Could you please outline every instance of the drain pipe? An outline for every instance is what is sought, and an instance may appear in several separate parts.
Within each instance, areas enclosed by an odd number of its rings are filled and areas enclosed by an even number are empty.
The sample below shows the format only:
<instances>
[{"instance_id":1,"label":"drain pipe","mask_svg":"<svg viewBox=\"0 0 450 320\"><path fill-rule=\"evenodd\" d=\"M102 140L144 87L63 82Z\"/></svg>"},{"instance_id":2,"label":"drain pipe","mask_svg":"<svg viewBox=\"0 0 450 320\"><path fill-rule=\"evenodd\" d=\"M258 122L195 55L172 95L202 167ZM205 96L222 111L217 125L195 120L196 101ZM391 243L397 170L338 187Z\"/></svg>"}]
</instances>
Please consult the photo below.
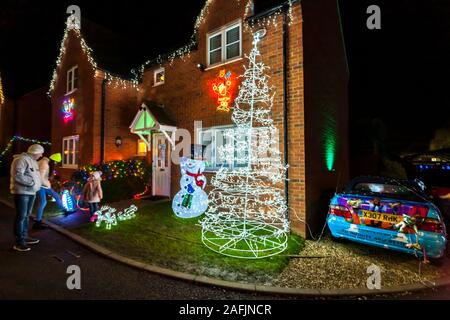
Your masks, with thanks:
<instances>
[{"instance_id":1,"label":"drain pipe","mask_svg":"<svg viewBox=\"0 0 450 320\"><path fill-rule=\"evenodd\" d=\"M107 80L103 78L102 85L101 106L101 122L100 143L100 162L102 165L105 161L105 115L106 95L106 90Z\"/></svg>"},{"instance_id":2,"label":"drain pipe","mask_svg":"<svg viewBox=\"0 0 450 320\"><path fill-rule=\"evenodd\" d=\"M288 137L289 139L288 120L289 113L288 104L288 42L289 38L288 29L288 21L287 10L288 9L284 8L283 13L283 114L284 142L284 159L285 165L289 165L289 148ZM286 203L289 208L289 167L286 171L285 190ZM290 216L289 210L287 210L287 217L289 220Z\"/></svg>"}]
</instances>

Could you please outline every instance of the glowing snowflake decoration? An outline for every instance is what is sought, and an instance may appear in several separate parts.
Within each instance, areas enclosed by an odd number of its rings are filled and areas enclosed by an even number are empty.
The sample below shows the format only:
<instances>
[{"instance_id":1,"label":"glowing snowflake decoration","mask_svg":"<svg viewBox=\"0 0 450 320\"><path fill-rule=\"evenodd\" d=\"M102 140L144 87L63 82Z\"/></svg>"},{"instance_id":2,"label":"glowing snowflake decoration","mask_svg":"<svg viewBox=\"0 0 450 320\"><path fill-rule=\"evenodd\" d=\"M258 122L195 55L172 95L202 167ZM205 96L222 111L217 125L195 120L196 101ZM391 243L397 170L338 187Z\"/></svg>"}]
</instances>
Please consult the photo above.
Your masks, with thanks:
<instances>
[{"instance_id":1,"label":"glowing snowflake decoration","mask_svg":"<svg viewBox=\"0 0 450 320\"><path fill-rule=\"evenodd\" d=\"M225 131L223 140L228 142L219 149L220 159L226 159L227 164L220 169L211 182L214 188L209 195L210 205L205 218L201 221L202 229L202 241L209 249L226 256L249 259L258 259L277 255L287 248L288 233L290 228L287 216L287 207L284 195L283 183L286 178L286 166L282 163L278 143L278 132L271 118L273 99L268 84L268 78L264 71L269 67L257 61L260 55L257 45L260 40L256 37L252 51L248 57L249 65L245 70L238 97L236 98L232 118L237 127Z\"/></svg>"}]
</instances>

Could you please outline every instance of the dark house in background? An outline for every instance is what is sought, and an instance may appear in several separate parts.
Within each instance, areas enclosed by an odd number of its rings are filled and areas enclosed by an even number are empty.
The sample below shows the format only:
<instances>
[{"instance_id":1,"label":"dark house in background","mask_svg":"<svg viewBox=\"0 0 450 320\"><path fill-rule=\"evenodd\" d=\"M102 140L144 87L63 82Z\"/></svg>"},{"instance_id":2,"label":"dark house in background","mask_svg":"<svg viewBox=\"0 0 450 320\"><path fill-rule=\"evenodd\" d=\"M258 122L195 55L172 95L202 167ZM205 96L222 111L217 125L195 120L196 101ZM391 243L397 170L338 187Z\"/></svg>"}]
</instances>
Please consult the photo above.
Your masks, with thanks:
<instances>
[{"instance_id":1,"label":"dark house in background","mask_svg":"<svg viewBox=\"0 0 450 320\"><path fill-rule=\"evenodd\" d=\"M50 142L51 138L51 105L47 95L48 87L43 87L28 93L17 99L11 99L3 96L0 100L0 154L7 147L13 137L16 136L27 139ZM14 154L25 152L32 143L24 141L17 140L13 142L12 147L4 156L0 165L0 174L4 176L9 173L9 166ZM49 147L47 151L50 152Z\"/></svg>"}]
</instances>

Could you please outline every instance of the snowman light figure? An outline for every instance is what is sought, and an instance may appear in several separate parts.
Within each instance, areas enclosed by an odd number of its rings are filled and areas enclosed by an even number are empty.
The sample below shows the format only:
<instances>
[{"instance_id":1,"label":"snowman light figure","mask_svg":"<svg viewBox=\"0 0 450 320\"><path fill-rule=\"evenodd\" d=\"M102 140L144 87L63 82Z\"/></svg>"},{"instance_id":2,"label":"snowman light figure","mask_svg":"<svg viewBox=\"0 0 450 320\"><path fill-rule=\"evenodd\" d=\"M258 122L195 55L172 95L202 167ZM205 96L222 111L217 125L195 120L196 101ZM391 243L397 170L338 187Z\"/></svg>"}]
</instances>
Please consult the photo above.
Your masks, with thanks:
<instances>
[{"instance_id":1,"label":"snowman light figure","mask_svg":"<svg viewBox=\"0 0 450 320\"><path fill-rule=\"evenodd\" d=\"M204 175L205 165L204 161L182 158L180 162L182 175L180 183L181 187L181 190L174 198L172 206L174 213L180 218L195 218L200 216L208 209L208 197L204 190L206 186L207 179Z\"/></svg>"}]
</instances>

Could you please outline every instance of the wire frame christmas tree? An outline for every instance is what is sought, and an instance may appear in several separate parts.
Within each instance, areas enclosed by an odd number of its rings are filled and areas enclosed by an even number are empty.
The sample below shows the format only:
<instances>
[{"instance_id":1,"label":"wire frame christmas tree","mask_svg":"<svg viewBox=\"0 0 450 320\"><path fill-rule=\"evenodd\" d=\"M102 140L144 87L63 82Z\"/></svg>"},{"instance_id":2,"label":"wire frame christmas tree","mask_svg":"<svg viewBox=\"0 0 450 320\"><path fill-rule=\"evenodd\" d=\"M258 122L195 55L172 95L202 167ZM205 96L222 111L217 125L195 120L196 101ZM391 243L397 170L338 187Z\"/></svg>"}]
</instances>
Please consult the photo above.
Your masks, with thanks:
<instances>
[{"instance_id":1,"label":"wire frame christmas tree","mask_svg":"<svg viewBox=\"0 0 450 320\"><path fill-rule=\"evenodd\" d=\"M224 131L224 145L218 148L220 158L225 160L225 164L219 170L211 182L214 188L210 193L210 205L205 218L201 221L202 229L202 241L209 249L226 256L249 259L260 259L276 255L286 250L289 228L283 184L286 178L286 167L282 162L278 142L278 132L271 118L271 112L274 98L268 85L268 77L265 72L269 68L260 61L258 46L259 39L256 35L253 48L248 58L249 64L241 78L243 79L231 118L237 127Z\"/></svg>"}]
</instances>

